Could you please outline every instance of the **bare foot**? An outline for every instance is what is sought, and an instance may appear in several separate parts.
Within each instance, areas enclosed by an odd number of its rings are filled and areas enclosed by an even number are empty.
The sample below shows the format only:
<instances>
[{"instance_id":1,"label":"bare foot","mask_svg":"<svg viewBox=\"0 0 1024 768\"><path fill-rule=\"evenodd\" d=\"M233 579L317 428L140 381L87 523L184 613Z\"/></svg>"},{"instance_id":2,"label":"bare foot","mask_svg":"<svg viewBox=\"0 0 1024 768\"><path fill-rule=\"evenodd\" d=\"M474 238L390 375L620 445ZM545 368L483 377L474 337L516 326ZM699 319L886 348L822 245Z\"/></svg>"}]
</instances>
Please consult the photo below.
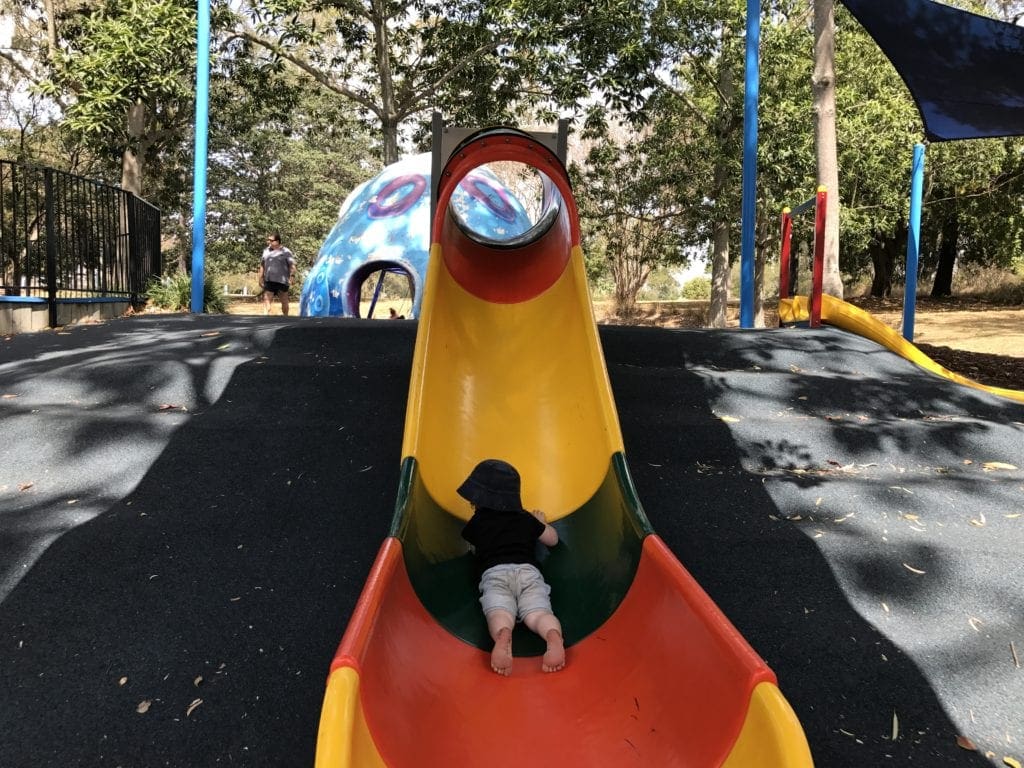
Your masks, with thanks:
<instances>
[{"instance_id":1,"label":"bare foot","mask_svg":"<svg viewBox=\"0 0 1024 768\"><path fill-rule=\"evenodd\" d=\"M512 650L512 631L508 628L502 628L498 633L491 655L491 667L494 672L500 675L506 676L510 675L513 661Z\"/></svg>"},{"instance_id":2,"label":"bare foot","mask_svg":"<svg viewBox=\"0 0 1024 768\"><path fill-rule=\"evenodd\" d=\"M566 657L562 634L556 629L550 629L546 636L547 649L542 658L542 672L555 672L560 670L564 667L566 662L565 657Z\"/></svg>"}]
</instances>

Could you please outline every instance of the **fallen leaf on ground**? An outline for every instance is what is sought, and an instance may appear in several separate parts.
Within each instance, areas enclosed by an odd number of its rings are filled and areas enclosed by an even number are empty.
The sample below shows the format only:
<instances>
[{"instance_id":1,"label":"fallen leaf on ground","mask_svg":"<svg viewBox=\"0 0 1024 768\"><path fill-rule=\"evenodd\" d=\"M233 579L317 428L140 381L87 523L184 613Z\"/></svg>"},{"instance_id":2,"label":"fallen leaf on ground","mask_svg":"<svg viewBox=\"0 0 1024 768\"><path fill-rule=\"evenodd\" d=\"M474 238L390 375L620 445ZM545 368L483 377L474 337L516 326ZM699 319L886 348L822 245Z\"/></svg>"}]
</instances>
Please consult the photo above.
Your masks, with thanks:
<instances>
[{"instance_id":1,"label":"fallen leaf on ground","mask_svg":"<svg viewBox=\"0 0 1024 768\"><path fill-rule=\"evenodd\" d=\"M23 483L18 483L18 490L22 492L26 491L30 489L34 486L34 482L27 482Z\"/></svg>"},{"instance_id":2,"label":"fallen leaf on ground","mask_svg":"<svg viewBox=\"0 0 1024 768\"><path fill-rule=\"evenodd\" d=\"M959 747L966 750L971 751L975 751L978 749L975 745L971 740L966 737L957 735L956 742Z\"/></svg>"},{"instance_id":3,"label":"fallen leaf on ground","mask_svg":"<svg viewBox=\"0 0 1024 768\"><path fill-rule=\"evenodd\" d=\"M136 709L137 713L141 714L145 714L150 709L152 702L149 700L143 700L138 704Z\"/></svg>"},{"instance_id":4,"label":"fallen leaf on ground","mask_svg":"<svg viewBox=\"0 0 1024 768\"><path fill-rule=\"evenodd\" d=\"M118 683L120 686L124 686L127 682L128 680L127 676L123 676L119 679Z\"/></svg>"},{"instance_id":5,"label":"fallen leaf on ground","mask_svg":"<svg viewBox=\"0 0 1024 768\"><path fill-rule=\"evenodd\" d=\"M979 626L983 623L978 619L974 617L969 617L968 621L971 627L976 631L980 631Z\"/></svg>"},{"instance_id":6,"label":"fallen leaf on ground","mask_svg":"<svg viewBox=\"0 0 1024 768\"><path fill-rule=\"evenodd\" d=\"M1009 470L1015 470L1018 468L1014 465L1003 462L985 462L983 465L983 471Z\"/></svg>"},{"instance_id":7,"label":"fallen leaf on ground","mask_svg":"<svg viewBox=\"0 0 1024 768\"><path fill-rule=\"evenodd\" d=\"M219 336L221 332L217 331L212 331L205 333L201 334L201 337L212 337Z\"/></svg>"},{"instance_id":8,"label":"fallen leaf on ground","mask_svg":"<svg viewBox=\"0 0 1024 768\"><path fill-rule=\"evenodd\" d=\"M204 702L201 698L196 698L198 699L193 700L189 706L186 711L186 717L190 716L193 711Z\"/></svg>"},{"instance_id":9,"label":"fallen leaf on ground","mask_svg":"<svg viewBox=\"0 0 1024 768\"><path fill-rule=\"evenodd\" d=\"M200 675L195 678L193 682L194 686L198 687L202 682L204 678Z\"/></svg>"},{"instance_id":10,"label":"fallen leaf on ground","mask_svg":"<svg viewBox=\"0 0 1024 768\"><path fill-rule=\"evenodd\" d=\"M903 567L912 572L921 575L926 573L926 571L915 568L911 566L906 563L902 563Z\"/></svg>"},{"instance_id":11,"label":"fallen leaf on ground","mask_svg":"<svg viewBox=\"0 0 1024 768\"><path fill-rule=\"evenodd\" d=\"M1013 768L1022 768L1021 763L1017 760L1011 757L1005 756L1003 759L1004 764Z\"/></svg>"},{"instance_id":12,"label":"fallen leaf on ground","mask_svg":"<svg viewBox=\"0 0 1024 768\"><path fill-rule=\"evenodd\" d=\"M979 527L983 527L986 525L986 521L985 517L983 513L979 513L979 519L970 519L970 524Z\"/></svg>"},{"instance_id":13,"label":"fallen leaf on ground","mask_svg":"<svg viewBox=\"0 0 1024 768\"><path fill-rule=\"evenodd\" d=\"M896 741L898 739L899 731L899 723L897 714L894 710L892 720L892 741Z\"/></svg>"},{"instance_id":14,"label":"fallen leaf on ground","mask_svg":"<svg viewBox=\"0 0 1024 768\"><path fill-rule=\"evenodd\" d=\"M18 395L16 394L4 394L3 396L2 394L2 399L14 399L18 397Z\"/></svg>"}]
</instances>

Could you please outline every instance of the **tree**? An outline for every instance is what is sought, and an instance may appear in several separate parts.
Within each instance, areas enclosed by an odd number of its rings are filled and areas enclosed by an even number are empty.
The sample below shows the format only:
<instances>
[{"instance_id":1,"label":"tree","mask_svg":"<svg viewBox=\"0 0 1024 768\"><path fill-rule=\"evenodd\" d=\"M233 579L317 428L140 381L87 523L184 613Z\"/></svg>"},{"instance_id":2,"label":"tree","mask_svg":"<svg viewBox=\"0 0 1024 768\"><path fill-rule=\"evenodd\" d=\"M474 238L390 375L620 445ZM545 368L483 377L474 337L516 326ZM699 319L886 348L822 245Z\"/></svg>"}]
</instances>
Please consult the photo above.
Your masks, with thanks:
<instances>
[{"instance_id":1,"label":"tree","mask_svg":"<svg viewBox=\"0 0 1024 768\"><path fill-rule=\"evenodd\" d=\"M662 207L672 212L688 253L710 250L712 289L709 322L714 328L726 326L731 253L730 242L739 234L737 225L740 197L742 107L735 83L742 78L743 55L742 16L739 2L710 3L705 0L677 0L663 6L664 14L654 20L650 32L658 57L651 59L662 72L657 87L636 117L650 122L653 133L647 147L653 169L648 171L661 180ZM668 252L666 259L679 259L678 252Z\"/></svg>"},{"instance_id":2,"label":"tree","mask_svg":"<svg viewBox=\"0 0 1024 768\"><path fill-rule=\"evenodd\" d=\"M289 76L262 83L259 99L248 101L243 97L263 74L249 68L248 62L240 62L231 79L218 80L218 87L211 93L211 105L216 111L220 128L211 138L208 209L211 223L207 239L208 263L213 271L242 273L252 271L266 232L278 229L298 259L300 274L311 266L348 193L379 170L377 163L368 163L370 139L350 109L302 77ZM187 242L187 231L180 231L181 242Z\"/></svg>"},{"instance_id":3,"label":"tree","mask_svg":"<svg viewBox=\"0 0 1024 768\"><path fill-rule=\"evenodd\" d=\"M567 6L542 0L344 0L251 0L237 17L234 35L252 50L264 50L269 66L291 65L336 95L355 105L380 133L382 159L386 164L398 159L401 127L411 122L426 123L429 110L441 110L452 122L470 124L541 120L550 121L560 108L578 113L595 88L603 90L612 104L638 104L653 78L643 32L654 0L635 3L613 0ZM593 118L600 121L603 109L592 109Z\"/></svg>"},{"instance_id":4,"label":"tree","mask_svg":"<svg viewBox=\"0 0 1024 768\"><path fill-rule=\"evenodd\" d=\"M42 84L45 94L66 100L63 125L100 152L118 153L121 158L121 187L139 196L143 195L147 160L164 145L179 140L184 127L192 120L194 97L194 55L196 22L194 3L178 0L104 0L100 3L78 6L58 19L51 2L46 3L46 23L50 32L49 79Z\"/></svg>"},{"instance_id":5,"label":"tree","mask_svg":"<svg viewBox=\"0 0 1024 768\"><path fill-rule=\"evenodd\" d=\"M814 0L814 72L812 78L812 88L814 95L815 123L815 138L818 186L825 186L828 192L825 221L823 287L824 293L843 298L843 286L839 269L839 221L840 197L838 159L836 141L836 109L834 0Z\"/></svg>"},{"instance_id":6,"label":"tree","mask_svg":"<svg viewBox=\"0 0 1024 768\"><path fill-rule=\"evenodd\" d=\"M615 310L621 317L635 314L637 295L655 267L686 261L678 211L672 208L672 197L666 193L665 186L671 181L664 176L656 154L657 143L648 136L632 140L621 127L611 131L605 140L595 143L588 154L586 166L582 171L578 195L581 217L590 224L590 232L600 238L607 268L613 278Z\"/></svg>"}]
</instances>

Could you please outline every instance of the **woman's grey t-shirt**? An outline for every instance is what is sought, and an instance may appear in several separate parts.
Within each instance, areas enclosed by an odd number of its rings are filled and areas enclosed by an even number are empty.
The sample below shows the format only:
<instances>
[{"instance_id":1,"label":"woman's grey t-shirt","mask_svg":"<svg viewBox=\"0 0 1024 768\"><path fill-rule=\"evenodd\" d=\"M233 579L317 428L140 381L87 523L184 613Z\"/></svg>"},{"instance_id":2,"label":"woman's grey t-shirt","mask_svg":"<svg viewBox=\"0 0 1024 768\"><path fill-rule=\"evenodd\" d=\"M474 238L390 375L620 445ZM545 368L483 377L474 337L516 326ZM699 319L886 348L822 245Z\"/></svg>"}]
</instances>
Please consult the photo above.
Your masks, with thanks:
<instances>
[{"instance_id":1,"label":"woman's grey t-shirt","mask_svg":"<svg viewBox=\"0 0 1024 768\"><path fill-rule=\"evenodd\" d=\"M262 255L262 261L264 272L264 280L277 283L288 284L290 280L291 266L294 262L294 256L288 248L281 246L276 249L266 248Z\"/></svg>"}]
</instances>

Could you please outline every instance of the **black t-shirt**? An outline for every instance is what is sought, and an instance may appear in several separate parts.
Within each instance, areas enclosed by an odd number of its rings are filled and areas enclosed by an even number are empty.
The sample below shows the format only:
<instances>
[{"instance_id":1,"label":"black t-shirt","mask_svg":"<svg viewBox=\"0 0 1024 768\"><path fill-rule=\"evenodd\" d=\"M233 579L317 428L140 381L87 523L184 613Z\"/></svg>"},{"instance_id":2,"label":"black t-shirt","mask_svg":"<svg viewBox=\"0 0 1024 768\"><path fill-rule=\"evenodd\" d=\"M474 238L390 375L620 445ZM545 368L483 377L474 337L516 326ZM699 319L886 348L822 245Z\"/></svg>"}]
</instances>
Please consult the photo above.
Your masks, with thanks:
<instances>
[{"instance_id":1,"label":"black t-shirt","mask_svg":"<svg viewBox=\"0 0 1024 768\"><path fill-rule=\"evenodd\" d=\"M545 530L545 524L524 510L514 511L497 511L479 507L463 529L462 537L475 547L478 566L481 572L495 565L520 563L536 565L536 542Z\"/></svg>"}]
</instances>

